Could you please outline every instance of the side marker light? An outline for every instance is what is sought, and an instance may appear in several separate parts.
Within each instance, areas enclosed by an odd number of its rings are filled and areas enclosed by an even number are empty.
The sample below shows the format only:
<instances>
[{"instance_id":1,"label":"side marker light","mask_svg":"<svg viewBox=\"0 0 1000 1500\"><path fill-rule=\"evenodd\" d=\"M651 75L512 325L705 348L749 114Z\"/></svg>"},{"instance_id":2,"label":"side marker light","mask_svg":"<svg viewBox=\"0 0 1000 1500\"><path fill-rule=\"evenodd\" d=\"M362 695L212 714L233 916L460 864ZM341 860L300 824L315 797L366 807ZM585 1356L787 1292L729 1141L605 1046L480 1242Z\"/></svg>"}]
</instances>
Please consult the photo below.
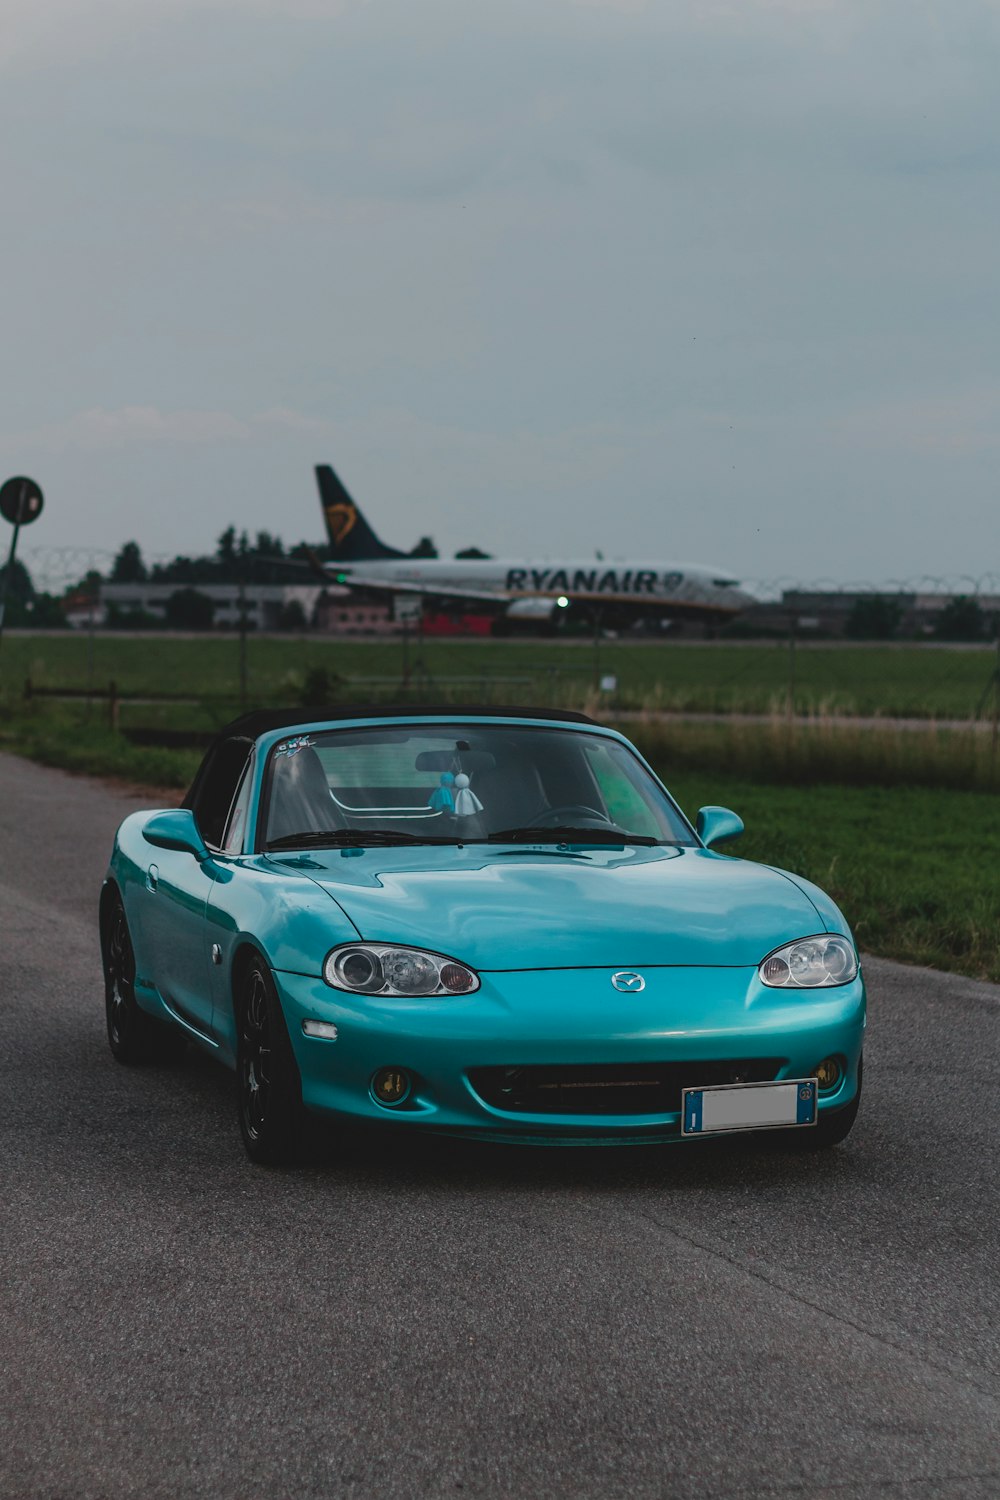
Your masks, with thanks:
<instances>
[{"instance_id":1,"label":"side marker light","mask_svg":"<svg viewBox=\"0 0 1000 1500\"><path fill-rule=\"evenodd\" d=\"M317 1020L304 1019L302 1023L302 1029L305 1035L334 1041L338 1039L338 1029L335 1024Z\"/></svg>"}]
</instances>

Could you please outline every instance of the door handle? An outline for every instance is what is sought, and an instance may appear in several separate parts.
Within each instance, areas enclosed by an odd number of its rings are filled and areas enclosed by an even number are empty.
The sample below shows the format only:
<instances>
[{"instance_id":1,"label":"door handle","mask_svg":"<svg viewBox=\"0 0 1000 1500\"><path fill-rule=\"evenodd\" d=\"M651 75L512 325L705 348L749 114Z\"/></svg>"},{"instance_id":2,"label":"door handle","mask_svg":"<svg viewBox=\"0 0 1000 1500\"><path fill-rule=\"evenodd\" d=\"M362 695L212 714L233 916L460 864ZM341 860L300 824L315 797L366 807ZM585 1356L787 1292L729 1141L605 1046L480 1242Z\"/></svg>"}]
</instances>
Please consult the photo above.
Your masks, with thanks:
<instances>
[{"instance_id":1,"label":"door handle","mask_svg":"<svg viewBox=\"0 0 1000 1500\"><path fill-rule=\"evenodd\" d=\"M146 888L151 892L155 892L157 888L159 873L157 865L154 863L148 867L146 882Z\"/></svg>"}]
</instances>

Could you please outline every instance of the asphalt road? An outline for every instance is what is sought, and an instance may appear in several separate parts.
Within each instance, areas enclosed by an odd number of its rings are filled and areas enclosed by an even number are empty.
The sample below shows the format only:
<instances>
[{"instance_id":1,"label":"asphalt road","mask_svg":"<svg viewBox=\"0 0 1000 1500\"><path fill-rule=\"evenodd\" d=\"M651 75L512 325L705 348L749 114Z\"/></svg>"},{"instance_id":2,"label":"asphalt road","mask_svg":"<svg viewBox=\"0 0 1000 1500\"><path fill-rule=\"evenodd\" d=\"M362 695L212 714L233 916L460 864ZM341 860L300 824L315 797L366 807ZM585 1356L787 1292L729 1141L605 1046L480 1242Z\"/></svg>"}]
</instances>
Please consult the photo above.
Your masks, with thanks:
<instances>
[{"instance_id":1,"label":"asphalt road","mask_svg":"<svg viewBox=\"0 0 1000 1500\"><path fill-rule=\"evenodd\" d=\"M681 1148L524 1150L364 1135L320 1137L306 1166L285 1172L251 1167L236 1132L230 1076L206 1058L165 1070L126 1070L106 1049L95 917L97 894L116 821L146 799L0 756L0 1142L0 1495L5 1500L146 1497L660 1497L991 1497L1000 1487L1000 988L871 960L865 1106L847 1144L812 1160L720 1142Z\"/></svg>"}]
</instances>

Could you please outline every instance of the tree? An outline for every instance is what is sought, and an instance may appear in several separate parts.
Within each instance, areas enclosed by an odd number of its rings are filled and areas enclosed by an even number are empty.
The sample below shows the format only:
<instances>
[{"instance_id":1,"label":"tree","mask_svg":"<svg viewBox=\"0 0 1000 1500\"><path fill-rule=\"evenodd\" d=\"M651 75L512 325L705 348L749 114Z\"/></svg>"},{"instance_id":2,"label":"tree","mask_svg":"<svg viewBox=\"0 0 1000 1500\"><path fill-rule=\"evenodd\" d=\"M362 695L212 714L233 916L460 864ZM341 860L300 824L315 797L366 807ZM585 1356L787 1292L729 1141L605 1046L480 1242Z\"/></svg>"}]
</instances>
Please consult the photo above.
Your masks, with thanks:
<instances>
[{"instance_id":1,"label":"tree","mask_svg":"<svg viewBox=\"0 0 1000 1500\"><path fill-rule=\"evenodd\" d=\"M259 558L279 558L284 556L284 548L280 537L274 536L266 531L258 531L254 550L254 555Z\"/></svg>"},{"instance_id":2,"label":"tree","mask_svg":"<svg viewBox=\"0 0 1000 1500\"><path fill-rule=\"evenodd\" d=\"M987 632L987 620L977 600L968 596L961 595L952 597L940 612L934 627L935 636L940 640L972 642L984 639Z\"/></svg>"},{"instance_id":3,"label":"tree","mask_svg":"<svg viewBox=\"0 0 1000 1500\"><path fill-rule=\"evenodd\" d=\"M230 525L218 538L216 556L218 560L228 570L235 561L236 555L236 533L234 525Z\"/></svg>"},{"instance_id":4,"label":"tree","mask_svg":"<svg viewBox=\"0 0 1000 1500\"><path fill-rule=\"evenodd\" d=\"M215 604L209 597L192 588L182 588L174 592L165 603L165 618L169 628L196 631L212 629Z\"/></svg>"},{"instance_id":5,"label":"tree","mask_svg":"<svg viewBox=\"0 0 1000 1500\"><path fill-rule=\"evenodd\" d=\"M35 596L35 591L29 572L21 561L15 557L11 570L7 594L8 608L15 601L27 603L33 600ZM7 566L5 562L0 568L0 593L2 593L7 573Z\"/></svg>"},{"instance_id":6,"label":"tree","mask_svg":"<svg viewBox=\"0 0 1000 1500\"><path fill-rule=\"evenodd\" d=\"M29 573L21 561L15 558L10 574L9 587L6 594L6 605L5 620L7 625L15 628L33 625L43 626L45 621L35 618L36 608L36 600L40 597L44 599L49 596L37 596ZM5 581L7 574L7 563L0 566L0 596L3 595Z\"/></svg>"},{"instance_id":7,"label":"tree","mask_svg":"<svg viewBox=\"0 0 1000 1500\"><path fill-rule=\"evenodd\" d=\"M110 577L111 583L135 583L147 581L148 571L142 558L139 546L134 540L124 544L115 558Z\"/></svg>"},{"instance_id":8,"label":"tree","mask_svg":"<svg viewBox=\"0 0 1000 1500\"><path fill-rule=\"evenodd\" d=\"M160 618L139 608L123 609L116 603L110 602L106 606L104 628L110 630L146 630L159 628L163 622Z\"/></svg>"},{"instance_id":9,"label":"tree","mask_svg":"<svg viewBox=\"0 0 1000 1500\"><path fill-rule=\"evenodd\" d=\"M899 601L873 594L860 596L855 601L844 624L845 635L853 639L868 640L887 640L892 638L898 629L902 613Z\"/></svg>"},{"instance_id":10,"label":"tree","mask_svg":"<svg viewBox=\"0 0 1000 1500\"><path fill-rule=\"evenodd\" d=\"M327 542L309 543L301 540L289 549L288 557L292 559L309 561L313 555L322 559L326 557L330 550Z\"/></svg>"},{"instance_id":11,"label":"tree","mask_svg":"<svg viewBox=\"0 0 1000 1500\"><path fill-rule=\"evenodd\" d=\"M171 562L164 564L154 564L151 573L151 581L155 583L176 583L190 585L196 583L211 583L219 581L219 566L214 559L203 557L192 558L179 554Z\"/></svg>"},{"instance_id":12,"label":"tree","mask_svg":"<svg viewBox=\"0 0 1000 1500\"><path fill-rule=\"evenodd\" d=\"M285 631L302 632L308 628L308 621L302 603L295 598L283 605L279 614L277 625L278 630Z\"/></svg>"},{"instance_id":13,"label":"tree","mask_svg":"<svg viewBox=\"0 0 1000 1500\"><path fill-rule=\"evenodd\" d=\"M484 560L488 559L493 555L481 550L475 546L471 546L455 553L456 559L477 559Z\"/></svg>"},{"instance_id":14,"label":"tree","mask_svg":"<svg viewBox=\"0 0 1000 1500\"><path fill-rule=\"evenodd\" d=\"M65 591L67 595L80 594L89 595L95 599L99 597L101 587L104 582L104 578L98 570L89 569L78 582Z\"/></svg>"},{"instance_id":15,"label":"tree","mask_svg":"<svg viewBox=\"0 0 1000 1500\"><path fill-rule=\"evenodd\" d=\"M51 593L36 593L31 601L27 602L24 607L26 616L25 623L37 629L69 629L68 623L59 600Z\"/></svg>"},{"instance_id":16,"label":"tree","mask_svg":"<svg viewBox=\"0 0 1000 1500\"><path fill-rule=\"evenodd\" d=\"M413 558L436 558L440 555L431 537L423 536L409 554Z\"/></svg>"}]
</instances>

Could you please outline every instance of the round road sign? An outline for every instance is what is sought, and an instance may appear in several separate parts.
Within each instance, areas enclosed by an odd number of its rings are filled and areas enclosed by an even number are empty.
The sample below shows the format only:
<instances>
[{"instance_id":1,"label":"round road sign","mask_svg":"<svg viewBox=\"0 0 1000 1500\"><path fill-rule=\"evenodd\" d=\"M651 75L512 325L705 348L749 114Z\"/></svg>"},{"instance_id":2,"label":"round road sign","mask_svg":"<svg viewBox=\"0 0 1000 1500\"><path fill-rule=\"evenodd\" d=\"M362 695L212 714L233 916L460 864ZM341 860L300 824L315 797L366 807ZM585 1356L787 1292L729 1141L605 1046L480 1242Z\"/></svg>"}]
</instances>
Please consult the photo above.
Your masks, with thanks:
<instances>
[{"instance_id":1,"label":"round road sign","mask_svg":"<svg viewBox=\"0 0 1000 1500\"><path fill-rule=\"evenodd\" d=\"M38 518L43 508L43 497L41 489L35 481L26 477L14 477L5 482L0 488L0 513L11 525L26 525Z\"/></svg>"}]
</instances>

